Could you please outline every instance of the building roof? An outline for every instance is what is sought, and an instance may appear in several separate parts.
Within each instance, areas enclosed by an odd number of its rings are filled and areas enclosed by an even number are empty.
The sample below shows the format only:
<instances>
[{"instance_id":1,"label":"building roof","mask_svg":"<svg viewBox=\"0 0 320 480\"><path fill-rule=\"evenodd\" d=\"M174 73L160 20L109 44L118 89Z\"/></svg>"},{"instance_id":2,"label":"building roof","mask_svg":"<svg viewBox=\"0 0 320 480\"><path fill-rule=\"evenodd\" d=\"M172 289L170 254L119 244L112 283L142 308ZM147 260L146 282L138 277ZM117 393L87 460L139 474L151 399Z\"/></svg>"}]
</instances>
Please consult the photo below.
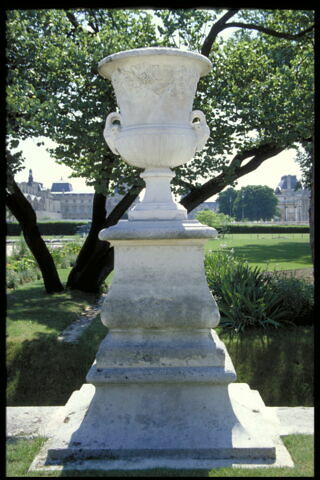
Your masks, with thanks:
<instances>
[{"instance_id":1,"label":"building roof","mask_svg":"<svg viewBox=\"0 0 320 480\"><path fill-rule=\"evenodd\" d=\"M61 179L56 181L52 183L51 190L52 193L67 192L72 192L73 190L72 184L66 181L61 178Z\"/></svg>"},{"instance_id":2,"label":"building roof","mask_svg":"<svg viewBox=\"0 0 320 480\"><path fill-rule=\"evenodd\" d=\"M283 190L294 190L297 184L297 179L296 175L285 175L283 176L282 176L280 181L276 189L277 193L279 193Z\"/></svg>"}]
</instances>

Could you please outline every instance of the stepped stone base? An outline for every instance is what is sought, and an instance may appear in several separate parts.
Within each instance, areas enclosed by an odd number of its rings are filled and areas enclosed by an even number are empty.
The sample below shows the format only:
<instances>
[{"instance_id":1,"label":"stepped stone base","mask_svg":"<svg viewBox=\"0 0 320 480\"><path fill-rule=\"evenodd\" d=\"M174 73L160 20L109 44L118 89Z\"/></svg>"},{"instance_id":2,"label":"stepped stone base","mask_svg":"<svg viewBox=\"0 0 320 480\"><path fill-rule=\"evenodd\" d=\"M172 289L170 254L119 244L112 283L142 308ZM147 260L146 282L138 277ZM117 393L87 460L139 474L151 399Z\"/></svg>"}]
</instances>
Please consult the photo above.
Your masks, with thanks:
<instances>
[{"instance_id":1,"label":"stepped stone base","mask_svg":"<svg viewBox=\"0 0 320 480\"><path fill-rule=\"evenodd\" d=\"M72 470L141 470L153 468L194 469L209 469L227 466L250 467L293 466L292 460L280 438L270 411L265 406L258 392L250 389L248 385L235 383L228 386L207 384L194 386L186 384L130 385L111 384L97 388L89 384L84 384L81 389L73 394L65 406L49 422L56 432L46 443L31 465L29 471Z\"/></svg>"}]
</instances>

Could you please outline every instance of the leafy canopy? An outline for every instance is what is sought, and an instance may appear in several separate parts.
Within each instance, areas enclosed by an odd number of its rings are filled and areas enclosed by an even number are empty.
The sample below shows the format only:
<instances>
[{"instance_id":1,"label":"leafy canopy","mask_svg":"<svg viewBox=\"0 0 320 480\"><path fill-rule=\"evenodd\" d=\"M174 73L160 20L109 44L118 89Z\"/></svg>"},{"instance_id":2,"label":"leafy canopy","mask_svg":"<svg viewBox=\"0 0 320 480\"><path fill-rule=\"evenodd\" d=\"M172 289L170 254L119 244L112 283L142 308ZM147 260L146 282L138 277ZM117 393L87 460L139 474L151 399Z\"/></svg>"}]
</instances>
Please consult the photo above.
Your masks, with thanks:
<instances>
[{"instance_id":1,"label":"leafy canopy","mask_svg":"<svg viewBox=\"0 0 320 480\"><path fill-rule=\"evenodd\" d=\"M108 149L102 135L106 114L116 109L116 101L111 83L100 77L97 71L97 64L103 57L122 50L150 46L174 46L199 52L210 29L223 13L221 9L154 10L159 21L157 27L150 10L102 9L41 9L37 10L11 10L7 12L7 113L8 149L11 154L24 138L44 136L56 142L57 146L50 150L53 157L73 169L75 176L81 176L99 192L112 192L116 185L141 185L137 169L130 167ZM206 180L222 174L232 182L231 156L262 145L276 144L286 148L299 144L312 135L313 123L313 31L295 39L275 37L251 28L239 28L225 40L220 34L213 44L209 56L213 64L212 72L200 80L193 108L205 111L211 135L205 149L188 164L175 169L176 176L173 182L176 192L183 194L197 187ZM310 26L313 21L313 12L301 10L244 10L239 11L234 19L239 22L261 26L295 35ZM16 153L11 157L10 169L15 172L22 167L22 156Z\"/></svg>"}]
</instances>

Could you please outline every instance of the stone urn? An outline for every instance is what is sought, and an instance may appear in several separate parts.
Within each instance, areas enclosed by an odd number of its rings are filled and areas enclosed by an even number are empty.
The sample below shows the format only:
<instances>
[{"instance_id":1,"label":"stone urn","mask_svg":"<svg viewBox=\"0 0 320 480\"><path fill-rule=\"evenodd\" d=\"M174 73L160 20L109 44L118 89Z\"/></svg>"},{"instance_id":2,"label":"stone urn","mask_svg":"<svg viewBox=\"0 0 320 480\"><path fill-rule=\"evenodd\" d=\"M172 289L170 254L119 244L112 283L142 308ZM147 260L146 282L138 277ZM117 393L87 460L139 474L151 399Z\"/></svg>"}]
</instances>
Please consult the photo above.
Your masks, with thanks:
<instances>
[{"instance_id":1,"label":"stone urn","mask_svg":"<svg viewBox=\"0 0 320 480\"><path fill-rule=\"evenodd\" d=\"M143 200L129 212L129 219L99 232L100 240L110 242L114 247L115 258L112 284L101 309L101 320L109 329L98 349L95 360L86 377L87 382L73 395L55 418L56 432L47 442L33 464L52 469L61 467L80 469L124 470L153 468L202 469L234 465L265 465L292 466L292 461L275 433L264 404L258 393L245 384L234 383L236 374L227 349L214 330L220 319L219 310L206 281L203 258L204 243L217 236L216 230L193 220L186 219L186 211L175 203L170 190L171 169L191 160L192 156L204 146L209 134L203 112L191 110L198 79L210 71L211 61L198 54L165 48L142 48L111 55L99 63L100 74L112 81L120 110L107 116L104 136L111 150L130 164L143 169L142 177L146 180L146 192Z\"/></svg>"},{"instance_id":2,"label":"stone urn","mask_svg":"<svg viewBox=\"0 0 320 480\"><path fill-rule=\"evenodd\" d=\"M209 72L212 65L207 58L199 54L170 48L143 48L118 53L103 59L99 64L99 71L102 76L112 81L120 111L110 113L107 117L104 132L105 139L112 152L122 157L128 164L145 169L141 176L146 181L146 191L143 201L129 212L129 219L136 220L155 219L187 219L187 212L183 207L174 202L170 189L170 182L174 174L171 169L186 163L192 159L195 153L202 150L210 134L203 112L199 110L191 110L199 78Z\"/></svg>"}]
</instances>

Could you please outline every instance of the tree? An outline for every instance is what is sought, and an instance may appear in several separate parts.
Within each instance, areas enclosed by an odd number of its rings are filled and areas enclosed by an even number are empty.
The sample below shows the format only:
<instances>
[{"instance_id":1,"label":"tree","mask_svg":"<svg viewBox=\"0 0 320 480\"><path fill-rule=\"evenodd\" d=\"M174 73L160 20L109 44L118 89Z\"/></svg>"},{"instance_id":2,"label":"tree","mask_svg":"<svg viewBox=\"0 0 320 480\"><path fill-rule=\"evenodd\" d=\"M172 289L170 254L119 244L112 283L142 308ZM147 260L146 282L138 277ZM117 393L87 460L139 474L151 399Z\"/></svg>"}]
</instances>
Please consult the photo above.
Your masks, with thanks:
<instances>
[{"instance_id":1,"label":"tree","mask_svg":"<svg viewBox=\"0 0 320 480\"><path fill-rule=\"evenodd\" d=\"M15 32L8 29L7 39L11 46L7 50L7 140L6 151L7 173L6 205L10 212L20 223L25 240L36 260L40 269L44 282L45 289L49 293L56 293L64 290L52 257L47 247L40 234L37 224L36 215L31 205L21 192L14 179L14 175L23 168L23 157L21 151L13 152L13 149L17 148L21 139L26 138L25 127L32 122L33 114L33 109L24 108L26 104L26 99L34 97L30 89L24 90L21 85L17 93L17 87L12 80L15 69L18 70L19 60L15 54L19 51L15 42ZM16 108L21 103L22 109ZM21 61L23 68L26 68L25 64Z\"/></svg>"},{"instance_id":2,"label":"tree","mask_svg":"<svg viewBox=\"0 0 320 480\"><path fill-rule=\"evenodd\" d=\"M246 219L251 220L271 220L276 214L277 209L276 209L278 201L273 191L270 187L258 185L250 185L246 187L242 187L239 191L237 191L233 206L233 211L237 220L242 220Z\"/></svg>"},{"instance_id":3,"label":"tree","mask_svg":"<svg viewBox=\"0 0 320 480\"><path fill-rule=\"evenodd\" d=\"M47 136L58 144L50 152L57 160L73 168L75 175L86 177L87 184L95 186L93 217L90 231L67 281L67 286L88 291L96 291L113 267L113 249L105 242L98 240L98 231L117 222L142 189L143 184L136 171L115 157L106 146L102 134L104 120L109 109L116 109L115 97L111 86L98 75L97 64L102 57L119 49L139 47L152 42L153 32L149 14L123 11L103 10L96 11L32 10L8 11L7 33L8 83L7 93L8 115L8 150L18 146L20 140L32 136ZM106 194L112 193L117 182L130 185L125 196L107 218L105 208ZM11 162L9 170L13 174L20 169L22 164L22 156L16 153L15 164Z\"/></svg>"},{"instance_id":4,"label":"tree","mask_svg":"<svg viewBox=\"0 0 320 480\"><path fill-rule=\"evenodd\" d=\"M163 22L157 27L161 37L156 37L151 15L141 10L70 9L66 10L34 10L8 12L8 23L11 34L9 72L9 117L19 125L19 136L12 136L13 141L30 136L45 135L58 143L58 147L50 151L55 158L73 168L75 175L85 177L88 183L95 186L97 198L95 203L97 222L92 222L93 227L79 257L68 283L71 288L83 287L80 279L97 287L104 274L112 269L112 255L107 255L108 244L101 245L97 237L98 230L117 221L144 185L138 177L139 172L113 156L104 143L102 133L105 115L116 107L112 86L98 75L96 65L102 57L120 50L144 46L185 46L210 57L214 66L212 73L200 81L194 107L204 110L212 133L204 152L196 156L189 164L175 169L176 176L172 183L176 192L182 195L181 203L190 211L211 196L234 184L237 179L259 167L267 159L311 137L313 124L313 12L301 10L217 10L155 10L156 14ZM129 185L123 202L105 220L103 195L111 193L117 183ZM237 27L236 33L226 42L218 35L229 27ZM92 262L97 266L94 272L88 264ZM92 279L88 282L88 270ZM107 269L104 261L110 262ZM101 257L102 249L106 255Z\"/></svg>"},{"instance_id":5,"label":"tree","mask_svg":"<svg viewBox=\"0 0 320 480\"><path fill-rule=\"evenodd\" d=\"M232 217L223 213L219 213L208 210L205 210L197 212L196 217L199 222L205 224L218 230L221 235L227 232L229 225L236 220Z\"/></svg>"},{"instance_id":6,"label":"tree","mask_svg":"<svg viewBox=\"0 0 320 480\"><path fill-rule=\"evenodd\" d=\"M64 288L60 281L53 259L44 241L41 236L37 226L35 213L31 205L21 192L13 178L9 174L7 183L6 200L7 205L12 213L19 222L21 226L23 234L27 244L35 258L41 271L47 293L57 293L63 291Z\"/></svg>"},{"instance_id":7,"label":"tree","mask_svg":"<svg viewBox=\"0 0 320 480\"><path fill-rule=\"evenodd\" d=\"M233 214L233 205L237 194L236 190L232 187L230 187L219 193L218 199L219 205L219 212L232 216Z\"/></svg>"}]
</instances>

